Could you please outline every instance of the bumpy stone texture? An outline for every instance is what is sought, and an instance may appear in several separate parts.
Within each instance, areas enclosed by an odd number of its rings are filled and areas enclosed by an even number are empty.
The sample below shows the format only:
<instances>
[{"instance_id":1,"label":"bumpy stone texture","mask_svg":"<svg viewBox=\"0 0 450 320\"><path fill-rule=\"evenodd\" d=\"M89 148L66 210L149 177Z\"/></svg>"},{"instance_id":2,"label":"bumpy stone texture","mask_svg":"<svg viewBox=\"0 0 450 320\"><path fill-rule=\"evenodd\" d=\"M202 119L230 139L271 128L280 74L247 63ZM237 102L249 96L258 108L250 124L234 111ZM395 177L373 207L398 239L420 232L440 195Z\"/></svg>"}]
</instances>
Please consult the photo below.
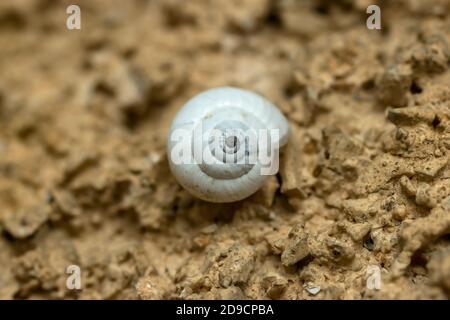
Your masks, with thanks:
<instances>
[{"instance_id":1,"label":"bumpy stone texture","mask_svg":"<svg viewBox=\"0 0 450 320\"><path fill-rule=\"evenodd\" d=\"M64 24L66 3L30 0L0 3L0 241L0 298L187 299L450 299L450 69L450 3L446 1L380 1L384 29L369 31L365 26L365 9L372 2L364 0L327 1L259 0L231 1L78 1L82 11L82 31L67 31ZM260 92L276 104L289 119L292 135L280 158L280 173L251 198L232 204L209 204L194 198L179 186L169 171L165 151L166 134L173 116L186 100L206 88L228 84ZM82 290L66 289L67 266L80 265ZM381 288L377 291L366 286L373 268L381 272Z\"/></svg>"}]
</instances>

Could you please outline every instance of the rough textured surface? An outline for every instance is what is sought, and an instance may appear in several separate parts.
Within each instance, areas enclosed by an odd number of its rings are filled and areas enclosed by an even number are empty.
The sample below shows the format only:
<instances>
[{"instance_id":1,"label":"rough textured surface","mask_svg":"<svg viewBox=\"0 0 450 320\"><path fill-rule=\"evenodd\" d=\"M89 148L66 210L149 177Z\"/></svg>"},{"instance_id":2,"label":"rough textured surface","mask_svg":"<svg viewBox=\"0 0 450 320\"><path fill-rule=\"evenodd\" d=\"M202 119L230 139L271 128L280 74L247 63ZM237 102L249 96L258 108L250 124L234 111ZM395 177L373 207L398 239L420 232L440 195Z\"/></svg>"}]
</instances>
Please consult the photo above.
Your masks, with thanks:
<instances>
[{"instance_id":1,"label":"rough textured surface","mask_svg":"<svg viewBox=\"0 0 450 320\"><path fill-rule=\"evenodd\" d=\"M365 26L367 0L315 1L272 0L218 1L78 1L82 11L82 30L69 32L65 27L67 1L24 0L0 2L0 298L193 299L414 299L450 297L450 1L380 1L384 29L369 31ZM261 191L245 201L228 205L208 204L192 197L178 185L170 173L164 149L169 122L185 100L204 89L223 85L232 85L256 91L276 103L290 121L292 136L282 155L279 176L271 178ZM67 290L65 267L76 263L82 271L82 291ZM372 265L381 269L381 289L375 291L366 286L367 270Z\"/></svg>"}]
</instances>

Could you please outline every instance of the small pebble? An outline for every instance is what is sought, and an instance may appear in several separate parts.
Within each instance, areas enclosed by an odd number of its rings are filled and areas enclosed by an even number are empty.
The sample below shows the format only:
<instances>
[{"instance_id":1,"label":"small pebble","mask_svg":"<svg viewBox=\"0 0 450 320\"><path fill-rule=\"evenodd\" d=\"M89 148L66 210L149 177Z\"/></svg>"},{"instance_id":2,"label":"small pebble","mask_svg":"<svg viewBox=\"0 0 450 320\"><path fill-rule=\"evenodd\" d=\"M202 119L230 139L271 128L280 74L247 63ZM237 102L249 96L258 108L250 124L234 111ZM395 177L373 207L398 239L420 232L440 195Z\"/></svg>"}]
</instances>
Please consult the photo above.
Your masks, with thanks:
<instances>
[{"instance_id":1,"label":"small pebble","mask_svg":"<svg viewBox=\"0 0 450 320\"><path fill-rule=\"evenodd\" d=\"M308 283L303 286L306 291L311 295L315 296L316 295L321 291L321 287L320 286L316 286L313 284L312 283Z\"/></svg>"}]
</instances>

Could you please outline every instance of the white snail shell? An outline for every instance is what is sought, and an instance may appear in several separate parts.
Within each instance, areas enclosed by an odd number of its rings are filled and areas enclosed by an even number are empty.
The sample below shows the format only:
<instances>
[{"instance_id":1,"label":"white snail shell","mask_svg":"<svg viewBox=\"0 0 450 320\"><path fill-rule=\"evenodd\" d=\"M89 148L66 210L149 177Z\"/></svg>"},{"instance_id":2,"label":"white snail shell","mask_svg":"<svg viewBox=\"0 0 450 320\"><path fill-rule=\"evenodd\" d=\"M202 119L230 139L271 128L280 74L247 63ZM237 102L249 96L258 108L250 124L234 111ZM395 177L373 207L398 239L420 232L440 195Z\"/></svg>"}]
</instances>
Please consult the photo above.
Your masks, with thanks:
<instances>
[{"instance_id":1,"label":"white snail shell","mask_svg":"<svg viewBox=\"0 0 450 320\"><path fill-rule=\"evenodd\" d=\"M191 193L201 199L208 201L221 203L239 201L256 192L264 183L269 176L261 173L263 164L259 161L248 163L249 154L258 154L262 149L259 144L249 143L248 132L264 132L260 129L274 130L279 134L268 139L276 156L273 161L278 161L278 150L287 142L289 131L288 121L275 106L264 98L252 92L240 89L228 87L222 87L208 90L196 96L187 102L177 114L171 126L167 146L167 152L171 170L181 185ZM194 150L201 150L210 161L195 161ZM192 161L180 163L175 157L188 153ZM213 139L211 133L206 133L213 128L218 135ZM201 134L197 134L195 130L201 125L202 129ZM264 139L257 133L254 137L259 141ZM276 162L276 170L279 170ZM240 159L246 161L236 161Z\"/></svg>"}]
</instances>

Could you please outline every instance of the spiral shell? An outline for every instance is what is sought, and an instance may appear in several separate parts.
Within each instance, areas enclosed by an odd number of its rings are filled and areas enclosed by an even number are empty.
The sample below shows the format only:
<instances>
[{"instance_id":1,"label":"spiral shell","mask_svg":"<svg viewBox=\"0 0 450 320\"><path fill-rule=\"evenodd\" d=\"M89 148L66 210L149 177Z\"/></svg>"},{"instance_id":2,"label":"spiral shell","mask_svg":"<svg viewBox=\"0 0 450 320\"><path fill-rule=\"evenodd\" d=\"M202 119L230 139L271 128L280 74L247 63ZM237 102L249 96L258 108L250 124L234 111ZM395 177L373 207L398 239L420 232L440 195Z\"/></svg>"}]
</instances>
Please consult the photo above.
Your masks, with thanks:
<instances>
[{"instance_id":1,"label":"spiral shell","mask_svg":"<svg viewBox=\"0 0 450 320\"><path fill-rule=\"evenodd\" d=\"M187 102L177 114L171 126L167 146L167 150L171 171L183 187L197 197L210 202L232 202L242 200L257 191L264 183L269 175L277 173L278 167L278 151L287 141L289 131L288 122L278 109L266 99L252 92L240 89L227 87L208 90L196 96Z\"/></svg>"}]
</instances>

